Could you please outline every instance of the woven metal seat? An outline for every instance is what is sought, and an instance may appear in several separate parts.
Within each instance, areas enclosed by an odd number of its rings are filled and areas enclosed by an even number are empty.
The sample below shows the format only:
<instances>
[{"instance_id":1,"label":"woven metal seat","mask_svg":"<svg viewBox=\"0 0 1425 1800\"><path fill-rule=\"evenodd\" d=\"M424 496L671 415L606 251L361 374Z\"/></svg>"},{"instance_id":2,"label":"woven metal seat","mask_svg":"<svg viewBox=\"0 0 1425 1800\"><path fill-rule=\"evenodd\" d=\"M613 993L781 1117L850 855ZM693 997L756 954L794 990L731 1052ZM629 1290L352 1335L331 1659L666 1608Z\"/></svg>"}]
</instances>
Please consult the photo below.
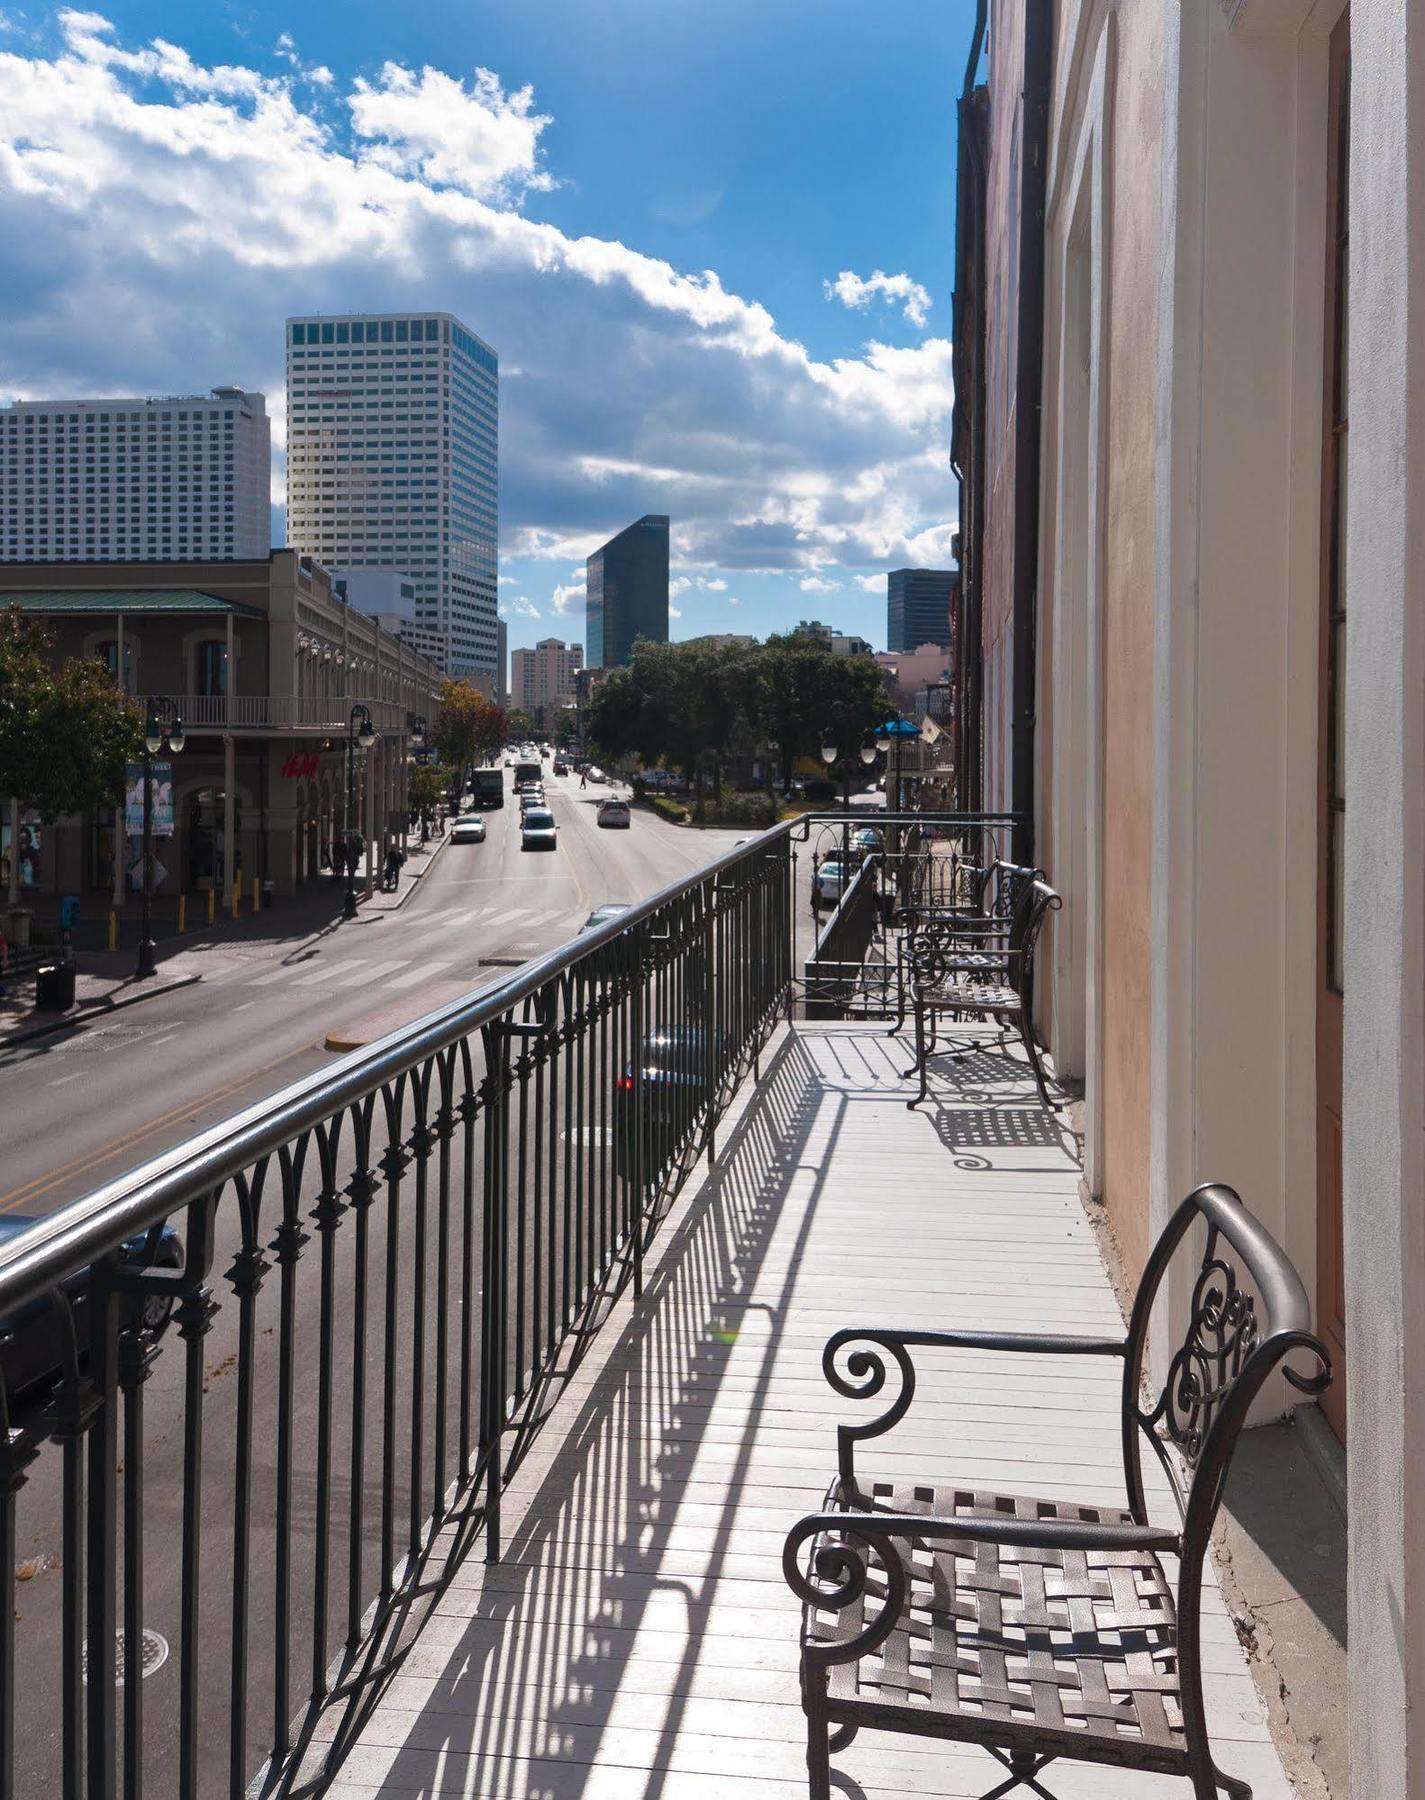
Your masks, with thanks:
<instances>
[{"instance_id":1,"label":"woven metal seat","mask_svg":"<svg viewBox=\"0 0 1425 1800\"><path fill-rule=\"evenodd\" d=\"M830 1666L828 1694L839 1718L850 1725L863 1708L868 1723L912 1732L980 1742L994 1751L1007 1725L1031 1727L1040 1743L1076 1757L1118 1762L1125 1743L1134 1751L1134 1767L1185 1774L1187 1753L1178 1683L1176 1618L1172 1584L1156 1551L1144 1548L1060 1548L908 1535L900 1545L907 1586L889 1634L872 1653ZM951 1487L873 1483L852 1508L949 1520L962 1516L999 1516L1029 1522L1064 1520L1132 1526L1129 1512ZM807 1640L828 1645L849 1640L864 1630L887 1600L886 1580L872 1569L863 1591L838 1610L807 1608ZM841 1507L839 1482L828 1497L828 1512Z\"/></svg>"},{"instance_id":2,"label":"woven metal seat","mask_svg":"<svg viewBox=\"0 0 1425 1800\"><path fill-rule=\"evenodd\" d=\"M1216 1767L1207 1731L1200 1651L1204 1561L1233 1452L1253 1400L1276 1369L1303 1393L1319 1394L1331 1380L1326 1351L1311 1333L1306 1293L1282 1251L1229 1187L1198 1188L1180 1205L1149 1257L1124 1339L974 1331L846 1328L828 1340L822 1367L834 1391L851 1400L881 1399L882 1411L837 1427L838 1473L823 1510L798 1522L783 1545L783 1574L803 1603L801 1674L811 1800L830 1800L830 1756L866 1727L976 1744L999 1762L1008 1775L984 1800L1021 1790L1055 1800L1041 1777L1061 1757L1187 1778L1198 1800L1251 1800L1250 1786ZM1019 1498L948 1483L889 1484L857 1478L856 1446L891 1431L910 1411L918 1381L912 1350L1120 1358L1124 1506ZM1195 1263L1189 1320L1153 1404L1143 1399L1150 1318L1179 1247ZM1149 1520L1141 1457L1146 1443L1168 1475L1178 1514L1169 1526ZM1315 1361L1305 1372L1286 1361L1295 1352Z\"/></svg>"}]
</instances>

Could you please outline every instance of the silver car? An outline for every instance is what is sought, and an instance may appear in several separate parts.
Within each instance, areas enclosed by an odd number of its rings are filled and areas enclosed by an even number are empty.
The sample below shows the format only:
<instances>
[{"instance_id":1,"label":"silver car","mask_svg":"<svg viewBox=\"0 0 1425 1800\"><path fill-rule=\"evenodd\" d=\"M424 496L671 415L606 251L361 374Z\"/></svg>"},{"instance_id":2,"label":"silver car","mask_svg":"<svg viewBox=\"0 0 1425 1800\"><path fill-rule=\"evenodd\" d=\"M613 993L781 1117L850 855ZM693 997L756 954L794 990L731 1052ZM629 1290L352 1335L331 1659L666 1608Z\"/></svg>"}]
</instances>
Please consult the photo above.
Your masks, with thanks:
<instances>
[{"instance_id":1,"label":"silver car","mask_svg":"<svg viewBox=\"0 0 1425 1800\"><path fill-rule=\"evenodd\" d=\"M553 814L546 806L531 806L525 810L521 824L521 850L553 850L556 846L556 830Z\"/></svg>"}]
</instances>

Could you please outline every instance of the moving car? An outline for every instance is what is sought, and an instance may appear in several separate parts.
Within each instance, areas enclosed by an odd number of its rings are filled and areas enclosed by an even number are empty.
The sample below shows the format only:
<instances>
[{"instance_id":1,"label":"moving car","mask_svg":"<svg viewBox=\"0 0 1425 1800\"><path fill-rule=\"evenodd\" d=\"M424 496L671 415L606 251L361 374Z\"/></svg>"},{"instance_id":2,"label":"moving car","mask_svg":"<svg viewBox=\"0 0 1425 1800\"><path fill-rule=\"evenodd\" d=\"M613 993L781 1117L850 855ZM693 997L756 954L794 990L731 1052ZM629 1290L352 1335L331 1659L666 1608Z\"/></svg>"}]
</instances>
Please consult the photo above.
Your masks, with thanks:
<instances>
[{"instance_id":1,"label":"moving car","mask_svg":"<svg viewBox=\"0 0 1425 1800\"><path fill-rule=\"evenodd\" d=\"M580 929L580 934L593 930L628 911L632 903L608 902L596 907L589 915Z\"/></svg>"},{"instance_id":2,"label":"moving car","mask_svg":"<svg viewBox=\"0 0 1425 1800\"><path fill-rule=\"evenodd\" d=\"M452 843L479 843L485 840L486 832L484 818L478 814L471 813L462 815L454 820L450 828Z\"/></svg>"},{"instance_id":3,"label":"moving car","mask_svg":"<svg viewBox=\"0 0 1425 1800\"><path fill-rule=\"evenodd\" d=\"M595 784L604 784L608 778L605 773L598 765L590 765L586 771L588 781Z\"/></svg>"},{"instance_id":4,"label":"moving car","mask_svg":"<svg viewBox=\"0 0 1425 1800\"><path fill-rule=\"evenodd\" d=\"M514 784L517 791L524 783L532 781L537 782L542 779L542 766L537 756L530 752L522 751L515 760L514 775Z\"/></svg>"},{"instance_id":5,"label":"moving car","mask_svg":"<svg viewBox=\"0 0 1425 1800\"><path fill-rule=\"evenodd\" d=\"M62 1312L48 1296L40 1296L0 1321L0 1365L13 1424L21 1424L46 1402L66 1372L66 1347L70 1337ZM146 1233L125 1242L119 1250L119 1267L126 1271L149 1269L180 1271L184 1264L183 1245L178 1233L165 1224L157 1233ZM86 1266L61 1283L72 1310L82 1369L87 1359L89 1336L87 1304L91 1272ZM177 1294L144 1296L139 1306L138 1319L146 1342L156 1342L166 1330ZM0 1247L10 1242L39 1221L21 1215L0 1216Z\"/></svg>"},{"instance_id":6,"label":"moving car","mask_svg":"<svg viewBox=\"0 0 1425 1800\"><path fill-rule=\"evenodd\" d=\"M824 906L835 906L839 901L847 883L846 873L839 859L828 857L815 870L812 881L812 906L814 911Z\"/></svg>"},{"instance_id":7,"label":"moving car","mask_svg":"<svg viewBox=\"0 0 1425 1800\"><path fill-rule=\"evenodd\" d=\"M619 799L609 798L601 801L597 808L596 822L601 827L629 829L631 824L631 812L627 802Z\"/></svg>"},{"instance_id":8,"label":"moving car","mask_svg":"<svg viewBox=\"0 0 1425 1800\"><path fill-rule=\"evenodd\" d=\"M642 1113L642 1176L645 1183L655 1183L688 1143L700 1124L716 1088L725 1045L722 1035L691 1026L653 1028L643 1040L636 1075L633 1063L626 1063L616 1079L614 1133L616 1167L626 1178L634 1175L633 1148L639 1134L633 1129L640 1105Z\"/></svg>"},{"instance_id":9,"label":"moving car","mask_svg":"<svg viewBox=\"0 0 1425 1800\"><path fill-rule=\"evenodd\" d=\"M524 791L520 796L520 806L522 814L532 806L544 807L546 803L546 798L542 787L533 787Z\"/></svg>"},{"instance_id":10,"label":"moving car","mask_svg":"<svg viewBox=\"0 0 1425 1800\"><path fill-rule=\"evenodd\" d=\"M553 774L556 776L567 776L569 773L569 767L566 761L556 758L553 764Z\"/></svg>"},{"instance_id":11,"label":"moving car","mask_svg":"<svg viewBox=\"0 0 1425 1800\"><path fill-rule=\"evenodd\" d=\"M521 850L553 850L556 846L556 828L552 812L546 806L539 805L526 808L521 825Z\"/></svg>"}]
</instances>

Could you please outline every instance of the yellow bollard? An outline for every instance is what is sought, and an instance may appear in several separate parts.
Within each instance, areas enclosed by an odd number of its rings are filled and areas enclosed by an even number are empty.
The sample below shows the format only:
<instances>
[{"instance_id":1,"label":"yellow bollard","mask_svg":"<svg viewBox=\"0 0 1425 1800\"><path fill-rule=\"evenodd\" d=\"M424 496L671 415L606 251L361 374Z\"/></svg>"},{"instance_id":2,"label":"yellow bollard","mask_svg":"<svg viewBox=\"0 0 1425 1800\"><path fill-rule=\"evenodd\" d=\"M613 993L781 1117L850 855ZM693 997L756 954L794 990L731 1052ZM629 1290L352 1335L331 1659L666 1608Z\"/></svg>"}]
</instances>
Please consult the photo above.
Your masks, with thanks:
<instances>
[{"instance_id":1,"label":"yellow bollard","mask_svg":"<svg viewBox=\"0 0 1425 1800\"><path fill-rule=\"evenodd\" d=\"M252 891L252 898L251 911L255 917L260 911L260 883L256 880L254 880Z\"/></svg>"},{"instance_id":2,"label":"yellow bollard","mask_svg":"<svg viewBox=\"0 0 1425 1800\"><path fill-rule=\"evenodd\" d=\"M211 928L215 922L215 912L216 890L210 886L207 894L208 908L208 916L207 923Z\"/></svg>"},{"instance_id":3,"label":"yellow bollard","mask_svg":"<svg viewBox=\"0 0 1425 1800\"><path fill-rule=\"evenodd\" d=\"M111 909L108 916L108 948L111 953L117 949L118 926L117 912Z\"/></svg>"},{"instance_id":4,"label":"yellow bollard","mask_svg":"<svg viewBox=\"0 0 1425 1800\"><path fill-rule=\"evenodd\" d=\"M231 915L235 920L238 916L241 899L242 881L242 873L240 869L235 876L232 889L231 902Z\"/></svg>"},{"instance_id":5,"label":"yellow bollard","mask_svg":"<svg viewBox=\"0 0 1425 1800\"><path fill-rule=\"evenodd\" d=\"M186 929L186 893L180 893L178 900L178 931L181 935Z\"/></svg>"}]
</instances>

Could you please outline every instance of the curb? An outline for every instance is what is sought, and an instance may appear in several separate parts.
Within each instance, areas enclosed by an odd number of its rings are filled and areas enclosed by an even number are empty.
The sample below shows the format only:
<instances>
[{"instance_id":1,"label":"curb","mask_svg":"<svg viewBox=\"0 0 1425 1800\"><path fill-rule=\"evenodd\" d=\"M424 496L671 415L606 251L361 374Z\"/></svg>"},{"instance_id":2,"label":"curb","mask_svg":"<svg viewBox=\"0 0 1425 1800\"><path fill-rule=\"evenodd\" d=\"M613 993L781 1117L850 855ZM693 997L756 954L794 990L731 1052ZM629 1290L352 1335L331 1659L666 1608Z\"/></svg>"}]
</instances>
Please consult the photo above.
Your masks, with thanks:
<instances>
[{"instance_id":1,"label":"curb","mask_svg":"<svg viewBox=\"0 0 1425 1800\"><path fill-rule=\"evenodd\" d=\"M58 1015L0 1034L0 1049L64 1028L83 1025L95 1019L146 1000L157 998L199 983L204 978L200 972L146 986L136 991L107 996L73 1012Z\"/></svg>"},{"instance_id":2,"label":"curb","mask_svg":"<svg viewBox=\"0 0 1425 1800\"><path fill-rule=\"evenodd\" d=\"M450 840L448 833L431 852L421 870L412 874L407 891L396 900L395 904L364 912L358 910L357 922L364 918L369 921L400 912L419 889L419 884L429 873L441 852ZM299 951L325 938L327 934L344 923L352 923L338 918L319 928L308 937L295 945L293 949Z\"/></svg>"}]
</instances>

